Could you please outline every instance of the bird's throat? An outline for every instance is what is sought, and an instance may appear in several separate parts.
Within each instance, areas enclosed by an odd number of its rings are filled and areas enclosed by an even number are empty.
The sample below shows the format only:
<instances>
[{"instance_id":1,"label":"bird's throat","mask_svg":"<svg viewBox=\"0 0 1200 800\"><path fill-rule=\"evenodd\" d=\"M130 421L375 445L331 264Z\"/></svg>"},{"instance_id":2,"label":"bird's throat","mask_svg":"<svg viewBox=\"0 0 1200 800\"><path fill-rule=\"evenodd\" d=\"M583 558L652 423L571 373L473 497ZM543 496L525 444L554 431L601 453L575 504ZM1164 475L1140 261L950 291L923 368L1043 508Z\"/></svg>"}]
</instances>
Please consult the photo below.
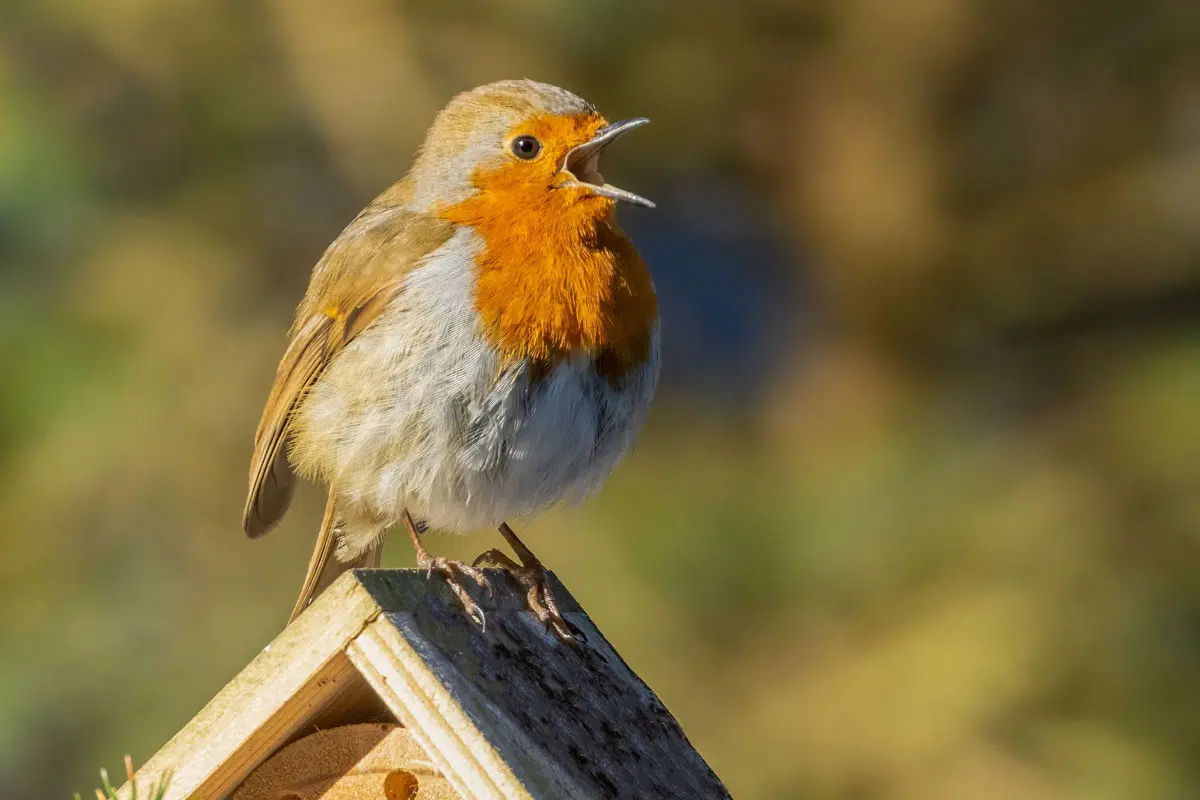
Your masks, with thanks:
<instances>
[{"instance_id":1,"label":"bird's throat","mask_svg":"<svg viewBox=\"0 0 1200 800\"><path fill-rule=\"evenodd\" d=\"M514 186L511 191L484 191L440 213L451 222L470 226L483 238L484 246L476 261L476 305L487 337L506 357L555 363L583 353L591 356L609 380L615 382L648 359L658 310L653 285L645 262L614 219L612 202L577 189L523 192Z\"/></svg>"}]
</instances>

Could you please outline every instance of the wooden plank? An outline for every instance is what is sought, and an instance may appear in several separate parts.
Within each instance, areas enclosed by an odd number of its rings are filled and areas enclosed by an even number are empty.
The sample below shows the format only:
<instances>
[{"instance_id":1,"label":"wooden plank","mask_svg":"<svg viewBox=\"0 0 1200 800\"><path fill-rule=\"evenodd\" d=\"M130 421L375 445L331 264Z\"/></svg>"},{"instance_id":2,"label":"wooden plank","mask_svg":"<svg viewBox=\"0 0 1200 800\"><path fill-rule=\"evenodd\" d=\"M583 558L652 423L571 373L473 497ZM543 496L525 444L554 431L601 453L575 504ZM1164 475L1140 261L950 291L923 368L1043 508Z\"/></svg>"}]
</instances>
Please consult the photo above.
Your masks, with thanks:
<instances>
[{"instance_id":1,"label":"wooden plank","mask_svg":"<svg viewBox=\"0 0 1200 800\"><path fill-rule=\"evenodd\" d=\"M524 592L503 571L487 571L496 593L487 597L468 584L468 588L487 616L486 631L470 622L445 584L409 570L360 570L355 573L384 611L348 648L349 656L401 721L409 727L456 789L467 798L676 798L694 800L730 797L722 784L692 746L664 705L622 660L563 586L554 579L553 587L566 620L583 642L578 649L558 641L524 608Z\"/></svg>"},{"instance_id":2,"label":"wooden plank","mask_svg":"<svg viewBox=\"0 0 1200 800\"><path fill-rule=\"evenodd\" d=\"M433 764L463 798L470 800L528 800L529 796L491 746L455 704L437 678L425 668L425 664L393 627L375 621L349 645L347 653L367 681L420 744Z\"/></svg>"},{"instance_id":3,"label":"wooden plank","mask_svg":"<svg viewBox=\"0 0 1200 800\"><path fill-rule=\"evenodd\" d=\"M210 800L227 796L253 769L319 713L326 704L345 697L347 684L362 678L344 654L344 648L379 614L379 606L358 580L347 574L332 585L298 620L283 631L135 775L141 793L168 771L172 775L166 799L202 798ZM119 790L122 799L131 797L128 783Z\"/></svg>"},{"instance_id":4,"label":"wooden plank","mask_svg":"<svg viewBox=\"0 0 1200 800\"><path fill-rule=\"evenodd\" d=\"M280 745L285 745L310 734L316 730L363 723L394 723L399 722L383 700L367 682L347 657L339 656L335 660L355 668L354 677L345 681L336 694L325 701L319 710L285 741Z\"/></svg>"}]
</instances>

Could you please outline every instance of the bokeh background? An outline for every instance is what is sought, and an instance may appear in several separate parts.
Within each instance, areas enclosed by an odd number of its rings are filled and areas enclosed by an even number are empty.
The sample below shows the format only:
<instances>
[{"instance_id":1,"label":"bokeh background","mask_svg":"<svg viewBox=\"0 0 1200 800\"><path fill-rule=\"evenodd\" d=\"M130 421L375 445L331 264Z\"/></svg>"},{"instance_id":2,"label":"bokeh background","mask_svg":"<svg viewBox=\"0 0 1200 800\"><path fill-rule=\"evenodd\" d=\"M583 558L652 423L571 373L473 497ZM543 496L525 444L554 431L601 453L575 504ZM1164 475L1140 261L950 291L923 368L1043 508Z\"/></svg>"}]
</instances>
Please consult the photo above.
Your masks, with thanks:
<instances>
[{"instance_id":1,"label":"bokeh background","mask_svg":"<svg viewBox=\"0 0 1200 800\"><path fill-rule=\"evenodd\" d=\"M655 121L607 155L609 177L660 202L658 211L620 211L651 263L662 298L666 365L661 393L643 440L595 500L536 520L528 538L677 717L737 798L1187 798L1200 796L1200 9L1195 0L692 0L686 4L637 0L172 0L3 0L0 17L0 797L45 800L94 786L96 768L146 760L279 630L291 607L320 515L322 492L307 486L279 532L251 543L238 530L251 440L294 307L323 248L370 198L403 173L431 116L456 91L498 78L530 76L577 90L614 118L646 114ZM466 559L498 541L488 534L431 540L434 552ZM394 540L385 563L411 565L409 548Z\"/></svg>"}]
</instances>

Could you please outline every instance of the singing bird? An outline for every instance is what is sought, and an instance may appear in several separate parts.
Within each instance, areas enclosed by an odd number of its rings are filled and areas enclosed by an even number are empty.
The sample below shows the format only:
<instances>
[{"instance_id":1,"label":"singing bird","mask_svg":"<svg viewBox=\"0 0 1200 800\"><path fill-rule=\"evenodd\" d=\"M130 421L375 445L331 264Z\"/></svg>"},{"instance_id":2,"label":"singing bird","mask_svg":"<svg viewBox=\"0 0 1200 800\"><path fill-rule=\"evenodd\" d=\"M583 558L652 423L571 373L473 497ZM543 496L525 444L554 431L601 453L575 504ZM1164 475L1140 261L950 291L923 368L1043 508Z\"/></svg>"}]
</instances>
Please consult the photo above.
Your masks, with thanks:
<instances>
[{"instance_id":1,"label":"singing bird","mask_svg":"<svg viewBox=\"0 0 1200 800\"><path fill-rule=\"evenodd\" d=\"M293 619L344 570L378 564L386 530L399 522L408 531L419 567L445 578L470 616L482 625L484 615L463 587L464 577L487 586L481 564L505 568L525 589L530 610L563 639L572 638L547 585L544 567L506 523L562 501L578 500L598 488L631 445L649 409L659 373L660 333L656 295L647 265L614 217L618 200L653 208L651 201L607 183L598 169L598 156L615 139L649 121L641 118L609 123L591 104L564 89L527 80L495 82L458 95L436 116L407 176L376 197L337 237L314 268L256 434L243 527L251 538L267 532L287 510L299 474L329 487L325 514ZM496 526L521 563L491 549L470 564L430 555L420 538L426 529L459 532Z\"/></svg>"}]
</instances>

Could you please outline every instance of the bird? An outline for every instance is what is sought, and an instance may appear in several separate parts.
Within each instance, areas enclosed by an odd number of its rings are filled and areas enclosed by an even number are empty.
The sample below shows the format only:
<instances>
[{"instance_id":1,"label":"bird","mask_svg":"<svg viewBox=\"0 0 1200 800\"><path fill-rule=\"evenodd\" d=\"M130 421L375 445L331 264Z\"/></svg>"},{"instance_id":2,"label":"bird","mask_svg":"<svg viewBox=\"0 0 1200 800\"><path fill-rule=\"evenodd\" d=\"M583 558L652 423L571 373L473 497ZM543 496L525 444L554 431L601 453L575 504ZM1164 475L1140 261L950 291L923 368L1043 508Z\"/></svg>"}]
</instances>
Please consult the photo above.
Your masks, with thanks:
<instances>
[{"instance_id":1,"label":"bird","mask_svg":"<svg viewBox=\"0 0 1200 800\"><path fill-rule=\"evenodd\" d=\"M534 617L564 641L574 640L547 580L546 568L508 524L563 502L577 502L596 491L632 445L647 416L658 382L661 342L658 302L648 265L615 218L617 203L654 208L654 202L608 183L599 170L599 156L612 142L650 121L642 117L610 122L583 98L555 86L524 79L499 81L461 92L437 114L405 177L384 190L347 225L318 260L296 316L254 439L243 528L251 539L268 532L286 512L300 477L325 485L328 494L317 540L290 622L343 571L378 566L387 529L401 524L410 538L418 567L445 580L471 619L484 627L484 614L465 588L468 580L492 590L483 566L502 568L516 580ZM463 532L495 527L518 560L493 547L471 563L430 555L422 538L427 531Z\"/></svg>"}]
</instances>

